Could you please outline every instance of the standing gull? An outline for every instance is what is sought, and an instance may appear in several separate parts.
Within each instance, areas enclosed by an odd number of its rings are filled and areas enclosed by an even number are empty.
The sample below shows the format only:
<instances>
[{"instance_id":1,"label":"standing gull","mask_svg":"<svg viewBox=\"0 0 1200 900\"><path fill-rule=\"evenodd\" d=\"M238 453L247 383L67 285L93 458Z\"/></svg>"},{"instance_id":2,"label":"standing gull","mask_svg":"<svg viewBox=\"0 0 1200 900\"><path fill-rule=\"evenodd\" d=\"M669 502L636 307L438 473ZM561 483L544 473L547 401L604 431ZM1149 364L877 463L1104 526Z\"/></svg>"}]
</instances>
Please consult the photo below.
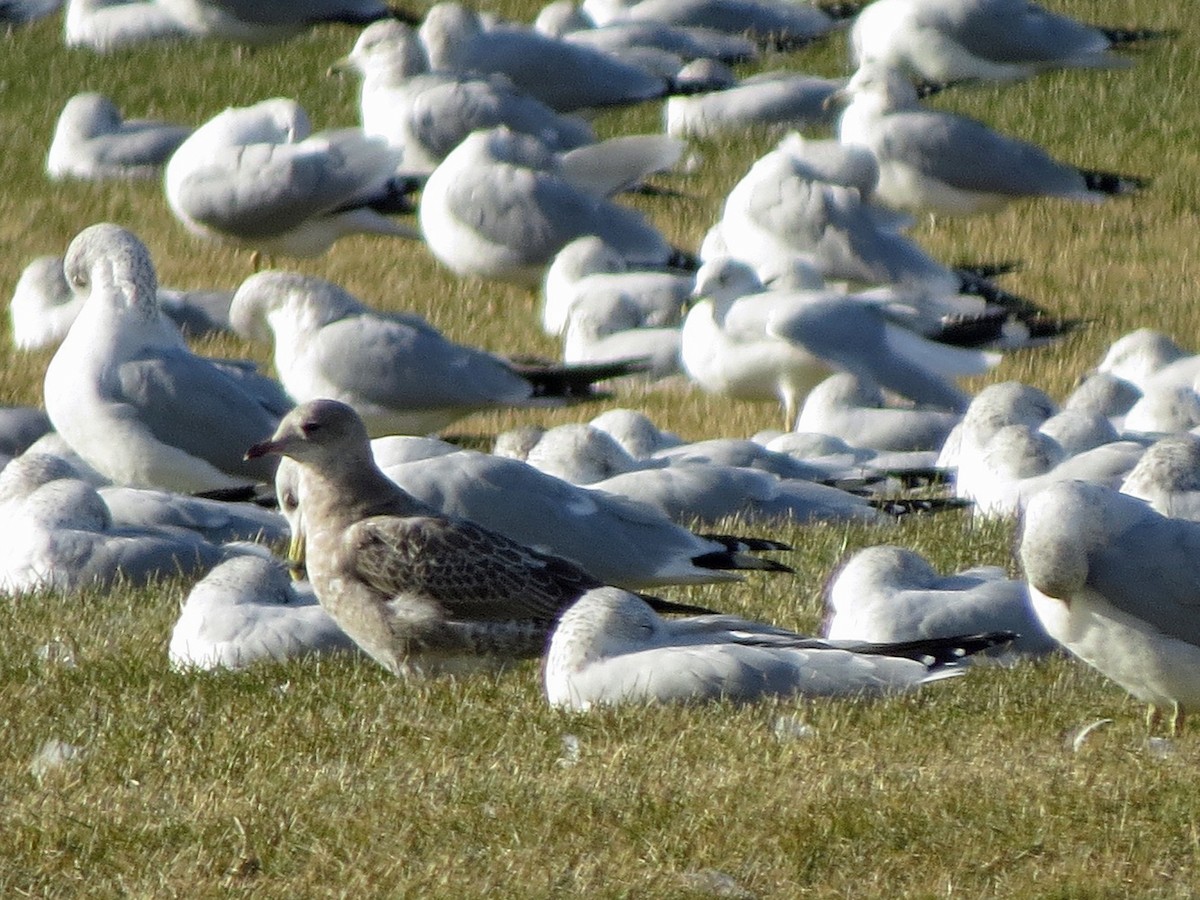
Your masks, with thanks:
<instances>
[{"instance_id":1,"label":"standing gull","mask_svg":"<svg viewBox=\"0 0 1200 900\"><path fill-rule=\"evenodd\" d=\"M245 281L235 295L231 315L240 333L275 342L275 366L289 395L299 403L323 397L340 400L354 408L373 437L391 434L423 434L435 431L472 412L499 407L551 407L596 397L591 382L638 368L628 360L603 366L519 366L488 352L452 342L417 315L381 313L366 306L336 285L315 277L276 271L260 272Z\"/></svg>"},{"instance_id":2,"label":"standing gull","mask_svg":"<svg viewBox=\"0 0 1200 900\"><path fill-rule=\"evenodd\" d=\"M56 430L86 462L117 484L191 492L242 486L272 479L275 466L269 461L244 462L237 450L274 428L287 405L278 386L242 367L214 362L191 354L177 328L159 311L156 273L148 250L134 234L115 225L104 223L87 228L70 243L63 268L75 294L86 297L82 310L47 368L44 386L45 408Z\"/></svg>"},{"instance_id":3,"label":"standing gull","mask_svg":"<svg viewBox=\"0 0 1200 900\"><path fill-rule=\"evenodd\" d=\"M468 521L446 517L407 494L384 475L373 460L366 429L350 407L329 399L301 405L286 416L271 439L250 447L246 456L287 455L299 464L298 501L304 524L307 569L318 598L337 623L373 658L394 674L461 670L489 660L501 661L542 655L549 632L565 608L600 583L567 560L539 553Z\"/></svg>"}]
</instances>

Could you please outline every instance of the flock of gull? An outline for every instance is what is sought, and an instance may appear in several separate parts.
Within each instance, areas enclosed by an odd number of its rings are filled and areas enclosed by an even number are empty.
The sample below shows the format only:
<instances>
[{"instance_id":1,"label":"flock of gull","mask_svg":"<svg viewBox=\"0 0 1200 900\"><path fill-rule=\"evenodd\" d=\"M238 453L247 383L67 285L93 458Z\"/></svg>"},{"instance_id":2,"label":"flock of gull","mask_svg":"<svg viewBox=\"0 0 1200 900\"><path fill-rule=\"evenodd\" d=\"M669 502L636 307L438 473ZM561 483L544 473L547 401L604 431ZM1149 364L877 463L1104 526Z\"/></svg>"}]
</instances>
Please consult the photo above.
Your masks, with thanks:
<instances>
[{"instance_id":1,"label":"flock of gull","mask_svg":"<svg viewBox=\"0 0 1200 900\"><path fill-rule=\"evenodd\" d=\"M50 179L161 178L168 207L187 230L270 258L323 255L349 233L418 240L451 272L540 288L542 328L563 341L562 363L519 362L452 341L416 314L382 312L333 283L275 268L256 272L234 292L165 290L143 240L114 223L86 227L60 255L32 260L13 292L10 331L18 349L59 346L44 375L44 409L0 410L1 590L13 594L151 582L183 571L196 577L168 645L174 666L242 668L260 659L329 652L362 652L396 675L467 671L540 656L548 702L572 710L632 701L881 694L960 675L974 658L1016 660L1066 649L1178 724L1200 701L1200 359L1154 331L1122 337L1061 407L1038 389L1010 381L967 395L955 379L988 371L1007 349L1046 345L1075 327L996 285L1003 271L955 266L934 258L905 233L917 214L982 214L1022 197L1055 197L1097 204L1147 187L1141 178L1077 167L975 120L930 108L922 98L962 82L1009 81L1064 67L1126 67L1122 46L1168 35L1085 26L1022 0L874 0L848 19L793 0L555 0L528 26L443 1L417 19L372 0L67 0L65 42L102 54L146 40L209 38L264 44L330 20L363 26L348 55L329 64L361 78L360 125L316 132L297 100L257 97L196 126L126 119L109 97L82 92L64 106L45 161ZM655 596L669 586L788 575L779 541L709 531L729 522L890 522L902 514L967 506L975 518L1022 516L1018 580L993 567L942 576L913 551L882 545L857 552L829 578L824 635L815 637ZM567 405L596 396L595 382L672 379L724 397L779 403L788 430L686 443L634 410L611 410L585 423L505 432L487 454L426 436L479 409ZM620 196L686 164L689 140L751 128L775 128L782 138L732 188L699 249L677 247ZM739 79L732 65L846 32L856 72L844 80L779 70ZM598 140L587 115L598 109L663 101L664 132ZM195 355L186 338L217 330L273 345L276 381L246 362ZM54 0L0 0L0 17L15 22L53 12ZM906 485L949 484L948 492L904 496Z\"/></svg>"}]
</instances>

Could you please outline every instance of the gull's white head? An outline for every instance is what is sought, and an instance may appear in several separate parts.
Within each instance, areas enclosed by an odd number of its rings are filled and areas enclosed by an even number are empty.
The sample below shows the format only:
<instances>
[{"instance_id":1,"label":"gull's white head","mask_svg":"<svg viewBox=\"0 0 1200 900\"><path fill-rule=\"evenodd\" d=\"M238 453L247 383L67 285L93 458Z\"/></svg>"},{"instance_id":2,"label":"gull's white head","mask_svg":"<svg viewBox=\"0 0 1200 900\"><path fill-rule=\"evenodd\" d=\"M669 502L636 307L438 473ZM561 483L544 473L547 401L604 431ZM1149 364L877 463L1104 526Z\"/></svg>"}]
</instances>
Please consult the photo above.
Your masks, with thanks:
<instances>
[{"instance_id":1,"label":"gull's white head","mask_svg":"<svg viewBox=\"0 0 1200 900\"><path fill-rule=\"evenodd\" d=\"M318 328L362 310L362 305L340 286L316 277L290 272L272 270L256 273L245 280L236 291L230 307L230 322L237 332L254 340L268 342L273 339L272 319L280 315L289 317L303 330Z\"/></svg>"},{"instance_id":2,"label":"gull's white head","mask_svg":"<svg viewBox=\"0 0 1200 900\"><path fill-rule=\"evenodd\" d=\"M117 131L122 123L122 117L117 107L108 97L96 92L84 92L75 95L68 100L59 116L55 133L66 132L78 138L89 138Z\"/></svg>"},{"instance_id":3,"label":"gull's white head","mask_svg":"<svg viewBox=\"0 0 1200 900\"><path fill-rule=\"evenodd\" d=\"M358 72L366 78L371 78L377 75L390 79L402 79L429 71L429 61L417 33L407 25L395 19L384 19L375 22L365 28L358 37L349 55L334 65L335 69L349 68Z\"/></svg>"},{"instance_id":4,"label":"gull's white head","mask_svg":"<svg viewBox=\"0 0 1200 900\"><path fill-rule=\"evenodd\" d=\"M470 69L469 44L472 39L484 31L483 22L476 12L458 3L452 2L442 2L430 8L418 32L428 58L431 69L435 71L457 71Z\"/></svg>"},{"instance_id":5,"label":"gull's white head","mask_svg":"<svg viewBox=\"0 0 1200 900\"><path fill-rule=\"evenodd\" d=\"M76 296L102 303L140 320L148 321L160 319L156 275L149 251L137 236L122 227L108 223L101 223L87 228L78 234L69 245L63 265L64 276Z\"/></svg>"}]
</instances>

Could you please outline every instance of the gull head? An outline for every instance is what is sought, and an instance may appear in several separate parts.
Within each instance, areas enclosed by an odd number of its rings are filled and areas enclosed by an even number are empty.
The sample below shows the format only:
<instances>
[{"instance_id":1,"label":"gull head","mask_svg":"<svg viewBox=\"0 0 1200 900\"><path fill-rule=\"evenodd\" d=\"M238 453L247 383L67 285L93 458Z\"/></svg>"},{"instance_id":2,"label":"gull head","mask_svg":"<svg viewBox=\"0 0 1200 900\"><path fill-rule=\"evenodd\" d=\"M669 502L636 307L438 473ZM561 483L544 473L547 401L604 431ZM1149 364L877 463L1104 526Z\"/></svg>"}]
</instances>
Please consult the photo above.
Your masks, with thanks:
<instances>
[{"instance_id":1,"label":"gull head","mask_svg":"<svg viewBox=\"0 0 1200 900\"><path fill-rule=\"evenodd\" d=\"M362 458L371 461L370 442L366 428L359 416L350 406L335 400L319 399L297 406L284 417L270 439L251 446L245 453L246 460L271 455L285 456L303 464L322 466L345 460Z\"/></svg>"},{"instance_id":2,"label":"gull head","mask_svg":"<svg viewBox=\"0 0 1200 900\"><path fill-rule=\"evenodd\" d=\"M745 262L729 257L716 257L705 262L696 274L696 281L692 296L697 299L710 299L719 304L730 303L738 298L763 291L763 285L755 270Z\"/></svg>"},{"instance_id":3,"label":"gull head","mask_svg":"<svg viewBox=\"0 0 1200 900\"><path fill-rule=\"evenodd\" d=\"M63 265L64 275L74 294L84 298L101 298L119 309L126 310L137 318L147 320L156 319L160 316L157 292L157 278L149 251L137 236L122 227L107 222L87 227L74 238L68 248Z\"/></svg>"},{"instance_id":4,"label":"gull head","mask_svg":"<svg viewBox=\"0 0 1200 900\"><path fill-rule=\"evenodd\" d=\"M844 87L830 95L825 102L826 108L841 108L851 104L862 105L874 112L883 113L915 107L919 104L919 94L912 82L899 69L877 64L864 64L857 70Z\"/></svg>"},{"instance_id":5,"label":"gull head","mask_svg":"<svg viewBox=\"0 0 1200 900\"><path fill-rule=\"evenodd\" d=\"M292 272L272 270L257 273L246 279L236 291L230 307L230 322L237 333L256 341L271 342L274 338L270 323L274 315L282 313L302 324L304 330L319 328L362 309L362 305L338 285L315 277Z\"/></svg>"},{"instance_id":6,"label":"gull head","mask_svg":"<svg viewBox=\"0 0 1200 900\"><path fill-rule=\"evenodd\" d=\"M461 4L453 2L442 2L430 8L418 32L428 57L431 69L438 71L471 69L470 60L465 58L470 41L484 31L483 23L478 13Z\"/></svg>"},{"instance_id":7,"label":"gull head","mask_svg":"<svg viewBox=\"0 0 1200 900\"><path fill-rule=\"evenodd\" d=\"M395 19L382 19L371 24L362 31L349 54L330 67L330 72L355 71L365 78L384 73L390 79L402 79L429 71L429 63L424 49L415 31L407 25Z\"/></svg>"},{"instance_id":8,"label":"gull head","mask_svg":"<svg viewBox=\"0 0 1200 900\"><path fill-rule=\"evenodd\" d=\"M68 100L59 116L56 131L64 130L80 138L88 138L116 132L122 123L122 117L116 105L108 98L102 94L94 92L84 92L75 95Z\"/></svg>"}]
</instances>

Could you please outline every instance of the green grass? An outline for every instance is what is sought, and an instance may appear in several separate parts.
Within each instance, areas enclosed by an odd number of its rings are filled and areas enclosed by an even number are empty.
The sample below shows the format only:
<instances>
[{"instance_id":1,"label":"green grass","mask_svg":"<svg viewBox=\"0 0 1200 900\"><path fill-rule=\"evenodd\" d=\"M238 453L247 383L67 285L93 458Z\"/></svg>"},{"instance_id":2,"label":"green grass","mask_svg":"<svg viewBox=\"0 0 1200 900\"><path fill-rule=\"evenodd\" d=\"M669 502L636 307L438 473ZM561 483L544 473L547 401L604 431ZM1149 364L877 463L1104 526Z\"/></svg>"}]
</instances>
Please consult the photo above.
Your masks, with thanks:
<instances>
[{"instance_id":1,"label":"green grass","mask_svg":"<svg viewBox=\"0 0 1200 900\"><path fill-rule=\"evenodd\" d=\"M4 603L0 630L0 896L712 896L728 885L759 896L1193 896L1197 888L1197 738L1185 735L1163 759L1148 749L1140 708L1117 687L1065 658L1009 670L987 669L896 700L631 709L571 717L545 708L535 665L476 679L398 682L370 663L348 660L264 666L239 675L181 675L168 670L165 642L187 584L171 582L152 590L24 598ZM1198 345L1194 296L1200 186L1200 49L1185 4L1075 0L1054 5L1095 21L1180 28L1176 41L1140 52L1133 70L1052 74L1024 84L949 93L936 101L1032 139L1075 162L1153 176L1145 195L1100 206L1025 202L991 218L923 223L917 236L944 259L1023 260L1027 266L1004 285L1091 326L1060 346L1010 357L987 380L1021 378L1062 397L1116 335L1149 324ZM149 244L166 285L234 287L251 268L247 254L194 239L171 218L157 183L49 184L41 172L53 122L66 98L82 88L106 91L129 113L196 123L225 107L279 94L298 97L320 128L354 122L355 85L322 74L351 45L352 32L329 28L279 46L240 54L221 44L139 48L108 57L64 50L55 19L0 38L0 294L8 292L31 256L61 251L82 226L108 218L133 229ZM355 237L296 269L334 279L373 304L419 311L456 338L508 351L555 352L535 326L536 296L520 289L450 278L419 245ZM822 585L840 558L861 546L888 541L916 548L944 568L1011 562L1012 526L975 527L957 514L890 528L760 528L794 543L797 575L671 594L809 631L820 626ZM754 135L699 145L704 161L696 177L670 179L683 196L636 200L680 243L692 247L717 214L721 197L771 141ZM779 423L777 410L673 388L622 398L687 437L742 436ZM0 402L39 403L47 353L7 353L0 374ZM578 421L599 409L476 416L454 430L485 435L526 421ZM838 41L766 62L835 74L844 64ZM36 778L29 766L43 743L53 737L84 748L78 761ZM655 108L606 116L605 133L658 128ZM225 339L202 349L269 360L269 349ZM54 640L73 649L75 667L41 661L38 650ZM1096 718L1112 718L1075 752L1065 739ZM501 10L528 19L533 5L522 1ZM564 752L564 736L578 739L577 759Z\"/></svg>"}]
</instances>

